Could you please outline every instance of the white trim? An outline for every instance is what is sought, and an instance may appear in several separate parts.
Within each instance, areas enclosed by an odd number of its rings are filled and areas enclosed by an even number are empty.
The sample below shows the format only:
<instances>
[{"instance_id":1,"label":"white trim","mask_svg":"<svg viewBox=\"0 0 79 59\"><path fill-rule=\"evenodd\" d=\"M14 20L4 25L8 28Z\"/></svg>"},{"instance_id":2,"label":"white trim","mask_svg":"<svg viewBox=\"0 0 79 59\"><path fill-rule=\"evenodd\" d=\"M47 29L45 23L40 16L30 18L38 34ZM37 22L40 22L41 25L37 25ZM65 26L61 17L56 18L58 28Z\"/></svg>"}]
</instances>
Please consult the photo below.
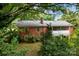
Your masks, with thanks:
<instances>
[{"instance_id":1,"label":"white trim","mask_svg":"<svg viewBox=\"0 0 79 59\"><path fill-rule=\"evenodd\" d=\"M64 35L65 36L69 36L70 34L69 30L59 30L55 31L56 30L52 31L52 34L55 36Z\"/></svg>"}]
</instances>

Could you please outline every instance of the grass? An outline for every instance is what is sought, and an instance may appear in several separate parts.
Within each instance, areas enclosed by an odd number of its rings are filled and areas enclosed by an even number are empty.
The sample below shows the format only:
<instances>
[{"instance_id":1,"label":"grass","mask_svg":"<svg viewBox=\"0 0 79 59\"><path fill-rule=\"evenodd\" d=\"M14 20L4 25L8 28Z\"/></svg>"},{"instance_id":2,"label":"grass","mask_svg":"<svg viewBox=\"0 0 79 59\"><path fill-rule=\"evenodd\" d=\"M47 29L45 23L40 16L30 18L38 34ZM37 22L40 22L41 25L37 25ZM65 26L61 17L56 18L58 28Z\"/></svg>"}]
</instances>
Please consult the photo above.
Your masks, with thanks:
<instances>
[{"instance_id":1,"label":"grass","mask_svg":"<svg viewBox=\"0 0 79 59\"><path fill-rule=\"evenodd\" d=\"M18 45L18 49L28 49L27 54L26 52L26 56L38 56L38 50L39 52L42 44L39 42L35 42L37 43L21 43Z\"/></svg>"}]
</instances>

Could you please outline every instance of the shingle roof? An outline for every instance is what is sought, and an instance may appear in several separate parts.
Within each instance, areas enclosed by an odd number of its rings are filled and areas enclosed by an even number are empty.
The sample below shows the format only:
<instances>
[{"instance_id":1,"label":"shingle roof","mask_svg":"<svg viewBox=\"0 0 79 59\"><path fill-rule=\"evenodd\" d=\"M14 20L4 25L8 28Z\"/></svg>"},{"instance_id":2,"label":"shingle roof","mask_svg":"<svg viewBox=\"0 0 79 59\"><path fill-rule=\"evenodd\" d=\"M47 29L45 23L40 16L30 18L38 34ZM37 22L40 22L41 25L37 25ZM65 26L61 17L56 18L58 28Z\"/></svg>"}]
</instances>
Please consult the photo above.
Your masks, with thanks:
<instances>
[{"instance_id":1,"label":"shingle roof","mask_svg":"<svg viewBox=\"0 0 79 59\"><path fill-rule=\"evenodd\" d=\"M46 26L50 25L51 23L51 26L73 26L73 25L65 21L43 21L43 24L40 23L40 21L35 21L37 20L33 21L35 20L31 21L25 21L24 20L16 22L16 25L19 27L27 27L31 26L35 27L35 26L39 27L42 26ZM49 25L47 25L47 24L48 24Z\"/></svg>"},{"instance_id":2,"label":"shingle roof","mask_svg":"<svg viewBox=\"0 0 79 59\"><path fill-rule=\"evenodd\" d=\"M51 26L74 26L72 24L65 21L56 21L52 22Z\"/></svg>"}]
</instances>

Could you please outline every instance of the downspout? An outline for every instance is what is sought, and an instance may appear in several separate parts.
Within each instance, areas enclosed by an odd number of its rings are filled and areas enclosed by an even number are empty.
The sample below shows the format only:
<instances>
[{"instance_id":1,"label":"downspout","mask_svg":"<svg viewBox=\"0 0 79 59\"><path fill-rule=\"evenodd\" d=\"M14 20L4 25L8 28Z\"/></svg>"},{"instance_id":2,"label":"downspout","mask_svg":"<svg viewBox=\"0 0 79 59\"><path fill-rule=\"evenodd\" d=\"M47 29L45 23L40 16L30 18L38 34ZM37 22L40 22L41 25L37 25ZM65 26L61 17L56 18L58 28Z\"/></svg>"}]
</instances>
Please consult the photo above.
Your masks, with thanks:
<instances>
[{"instance_id":1,"label":"downspout","mask_svg":"<svg viewBox=\"0 0 79 59\"><path fill-rule=\"evenodd\" d=\"M41 25L42 24L44 23L43 18L40 19L40 20ZM42 28L42 34L43 32L43 26L41 26Z\"/></svg>"}]
</instances>

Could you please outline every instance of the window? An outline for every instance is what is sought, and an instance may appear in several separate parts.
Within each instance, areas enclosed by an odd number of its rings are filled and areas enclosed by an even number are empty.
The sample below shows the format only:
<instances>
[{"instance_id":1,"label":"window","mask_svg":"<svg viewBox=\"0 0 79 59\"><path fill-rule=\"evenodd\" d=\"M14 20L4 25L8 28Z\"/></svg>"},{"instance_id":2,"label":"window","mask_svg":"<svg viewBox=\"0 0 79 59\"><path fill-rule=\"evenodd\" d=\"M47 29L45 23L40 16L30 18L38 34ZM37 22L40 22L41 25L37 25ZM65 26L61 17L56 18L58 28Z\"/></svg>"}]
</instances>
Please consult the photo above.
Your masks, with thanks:
<instances>
[{"instance_id":1,"label":"window","mask_svg":"<svg viewBox=\"0 0 79 59\"><path fill-rule=\"evenodd\" d=\"M53 30L66 30L70 27L65 26L67 27L61 26L63 27L53 27Z\"/></svg>"},{"instance_id":2,"label":"window","mask_svg":"<svg viewBox=\"0 0 79 59\"><path fill-rule=\"evenodd\" d=\"M25 28L25 31L28 32L29 28Z\"/></svg>"},{"instance_id":3,"label":"window","mask_svg":"<svg viewBox=\"0 0 79 59\"><path fill-rule=\"evenodd\" d=\"M60 27L61 30L66 30L70 27Z\"/></svg>"},{"instance_id":4,"label":"window","mask_svg":"<svg viewBox=\"0 0 79 59\"><path fill-rule=\"evenodd\" d=\"M60 30L60 27L53 27L53 30Z\"/></svg>"},{"instance_id":5,"label":"window","mask_svg":"<svg viewBox=\"0 0 79 59\"><path fill-rule=\"evenodd\" d=\"M41 29L38 27L37 30L38 31Z\"/></svg>"}]
</instances>

